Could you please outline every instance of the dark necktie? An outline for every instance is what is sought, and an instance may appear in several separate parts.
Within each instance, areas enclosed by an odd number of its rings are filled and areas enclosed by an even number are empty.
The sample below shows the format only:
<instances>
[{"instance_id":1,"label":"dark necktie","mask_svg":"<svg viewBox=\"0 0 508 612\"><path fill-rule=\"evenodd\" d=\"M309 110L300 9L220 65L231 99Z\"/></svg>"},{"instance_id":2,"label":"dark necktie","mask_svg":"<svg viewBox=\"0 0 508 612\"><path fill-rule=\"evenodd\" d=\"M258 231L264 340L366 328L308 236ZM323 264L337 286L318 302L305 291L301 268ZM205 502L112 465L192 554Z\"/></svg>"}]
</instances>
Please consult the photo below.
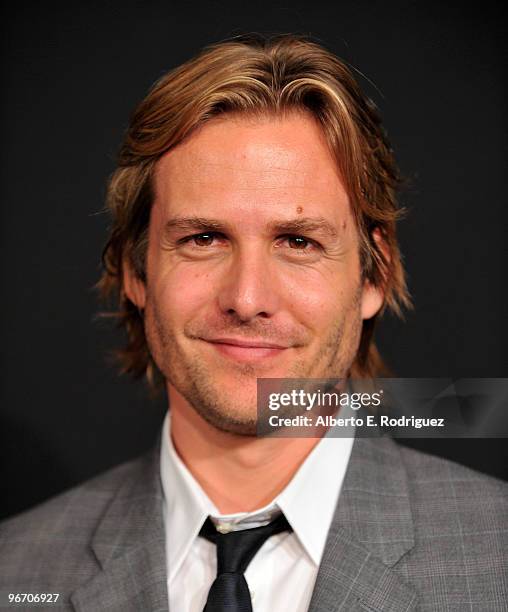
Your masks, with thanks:
<instances>
[{"instance_id":1,"label":"dark necktie","mask_svg":"<svg viewBox=\"0 0 508 612\"><path fill-rule=\"evenodd\" d=\"M249 590L244 574L250 562L265 541L272 535L285 531L292 531L290 526L282 513L275 520L265 526L255 528L229 532L224 534L218 532L210 518L207 518L199 534L217 545L217 576L210 589L205 607L203 612L252 612L252 604Z\"/></svg>"}]
</instances>

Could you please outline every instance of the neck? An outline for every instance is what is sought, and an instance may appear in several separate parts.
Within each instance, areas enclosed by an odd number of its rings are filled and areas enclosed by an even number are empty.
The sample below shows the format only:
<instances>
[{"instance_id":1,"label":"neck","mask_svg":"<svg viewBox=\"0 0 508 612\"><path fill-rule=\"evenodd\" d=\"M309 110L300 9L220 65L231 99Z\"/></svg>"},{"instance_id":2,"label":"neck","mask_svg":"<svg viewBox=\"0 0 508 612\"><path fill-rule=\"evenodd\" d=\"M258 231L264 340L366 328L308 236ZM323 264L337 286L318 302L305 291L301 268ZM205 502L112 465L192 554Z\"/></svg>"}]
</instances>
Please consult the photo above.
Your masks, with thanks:
<instances>
[{"instance_id":1,"label":"neck","mask_svg":"<svg viewBox=\"0 0 508 612\"><path fill-rule=\"evenodd\" d=\"M222 514L253 511L268 504L284 489L315 445L319 442L319 438L260 438L252 436L241 436L221 431L209 424L178 394L171 393L171 432L173 444L178 454L186 466L208 496Z\"/></svg>"}]
</instances>

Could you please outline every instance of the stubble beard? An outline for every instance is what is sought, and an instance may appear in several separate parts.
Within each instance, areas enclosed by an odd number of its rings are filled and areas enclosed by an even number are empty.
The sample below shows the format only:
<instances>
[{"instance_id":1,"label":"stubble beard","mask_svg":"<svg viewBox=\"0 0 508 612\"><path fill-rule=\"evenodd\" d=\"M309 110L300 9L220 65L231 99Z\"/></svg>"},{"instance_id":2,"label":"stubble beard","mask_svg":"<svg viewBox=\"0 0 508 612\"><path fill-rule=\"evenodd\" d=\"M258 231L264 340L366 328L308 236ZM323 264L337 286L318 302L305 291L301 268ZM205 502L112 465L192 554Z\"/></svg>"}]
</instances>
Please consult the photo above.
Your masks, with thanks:
<instances>
[{"instance_id":1,"label":"stubble beard","mask_svg":"<svg viewBox=\"0 0 508 612\"><path fill-rule=\"evenodd\" d=\"M227 396L214 380L216 376L204 360L192 359L181 348L172 330L165 324L162 316L149 301L145 313L145 332L151 353L158 367L166 379L204 420L220 431L243 436L257 436L257 415L256 378L263 376L259 368L250 364L234 364L228 373L236 378L239 390L249 385L253 391L239 403L235 398ZM330 332L318 353L305 359L297 359L285 374L285 378L346 378L357 352L361 337L362 321L360 313L361 287L356 293L350 306Z\"/></svg>"}]
</instances>

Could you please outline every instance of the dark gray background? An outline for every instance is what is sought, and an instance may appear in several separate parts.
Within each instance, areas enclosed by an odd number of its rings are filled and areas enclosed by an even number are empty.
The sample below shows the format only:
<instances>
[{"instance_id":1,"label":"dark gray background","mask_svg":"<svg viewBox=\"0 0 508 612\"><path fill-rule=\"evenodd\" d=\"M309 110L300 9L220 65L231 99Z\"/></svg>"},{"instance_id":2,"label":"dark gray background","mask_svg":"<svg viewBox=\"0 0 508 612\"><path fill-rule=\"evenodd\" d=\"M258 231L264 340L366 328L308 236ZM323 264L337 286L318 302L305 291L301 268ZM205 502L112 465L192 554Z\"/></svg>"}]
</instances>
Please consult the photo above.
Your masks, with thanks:
<instances>
[{"instance_id":1,"label":"dark gray background","mask_svg":"<svg viewBox=\"0 0 508 612\"><path fill-rule=\"evenodd\" d=\"M114 157L131 110L154 80L210 42L247 31L310 33L361 71L363 86L379 105L404 174L411 182L401 199L411 211L399 231L416 308L404 325L389 318L378 333L381 349L397 375L416 377L506 377L506 143L505 21L500 2L465 3L411 2L227 2L185 3L128 1L56 4L24 2L2 6L1 186L2 208L1 262L2 294L1 310L2 366L0 420L1 516L12 514L150 447L163 414L164 403L150 401L142 385L119 378L105 362L105 352L119 341L116 333L93 320L97 307L92 287L99 276L99 257L106 234L107 219L101 212L106 178L114 167ZM504 478L508 477L506 440L412 441L416 445Z\"/></svg>"}]
</instances>

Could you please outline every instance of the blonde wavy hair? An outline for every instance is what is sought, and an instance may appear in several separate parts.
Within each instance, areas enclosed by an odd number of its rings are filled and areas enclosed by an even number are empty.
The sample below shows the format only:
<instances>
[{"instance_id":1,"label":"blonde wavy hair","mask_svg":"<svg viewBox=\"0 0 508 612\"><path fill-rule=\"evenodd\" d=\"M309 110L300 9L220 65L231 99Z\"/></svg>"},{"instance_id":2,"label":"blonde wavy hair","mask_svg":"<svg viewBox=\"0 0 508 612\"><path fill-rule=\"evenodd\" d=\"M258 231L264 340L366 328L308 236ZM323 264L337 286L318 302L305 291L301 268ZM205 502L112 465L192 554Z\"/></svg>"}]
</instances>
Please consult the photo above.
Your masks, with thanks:
<instances>
[{"instance_id":1,"label":"blonde wavy hair","mask_svg":"<svg viewBox=\"0 0 508 612\"><path fill-rule=\"evenodd\" d=\"M364 321L359 349L351 372L353 376L366 377L383 375L386 370L373 341L374 328L379 315L386 307L399 316L410 303L396 233L396 223L401 213L396 197L399 174L374 103L363 94L347 65L320 45L300 36L285 35L268 38L249 36L214 44L189 61L169 72L156 82L133 114L120 150L117 169L110 178L107 194L107 207L112 219L109 236L103 254L103 271L98 286L103 299L115 298L118 304L116 312L110 313L127 332L127 345L116 352L122 371L137 377L146 376L154 389L162 382L162 377L150 354L145 335L143 316L125 294L123 284L123 270L126 262L139 278L144 281L149 218L153 197L152 177L156 163L163 155L189 137L199 126L213 118L228 113L258 115L279 115L291 111L303 111L313 116L320 126L336 162L350 199L360 238L360 256L363 278L384 290L384 308L375 318ZM382 237L382 241L374 240L374 231Z\"/></svg>"}]
</instances>

